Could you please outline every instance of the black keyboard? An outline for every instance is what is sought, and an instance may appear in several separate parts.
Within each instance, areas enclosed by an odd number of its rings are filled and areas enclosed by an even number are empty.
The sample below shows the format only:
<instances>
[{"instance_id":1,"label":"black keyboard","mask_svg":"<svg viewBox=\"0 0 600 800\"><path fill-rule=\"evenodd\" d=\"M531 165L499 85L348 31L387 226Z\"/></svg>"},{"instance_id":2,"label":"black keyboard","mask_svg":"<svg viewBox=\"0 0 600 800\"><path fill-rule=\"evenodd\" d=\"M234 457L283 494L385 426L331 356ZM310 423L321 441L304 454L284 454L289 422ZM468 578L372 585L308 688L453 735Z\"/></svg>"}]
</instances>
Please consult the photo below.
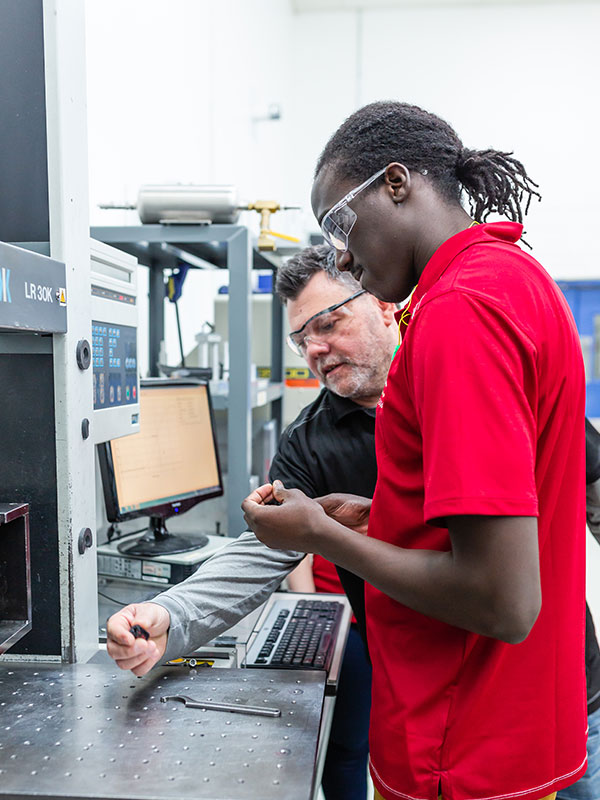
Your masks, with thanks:
<instances>
[{"instance_id":1,"label":"black keyboard","mask_svg":"<svg viewBox=\"0 0 600 800\"><path fill-rule=\"evenodd\" d=\"M316 600L299 600L293 605L276 602L262 628L248 652L245 666L260 668L296 669L320 669L329 670L344 606L340 602Z\"/></svg>"}]
</instances>

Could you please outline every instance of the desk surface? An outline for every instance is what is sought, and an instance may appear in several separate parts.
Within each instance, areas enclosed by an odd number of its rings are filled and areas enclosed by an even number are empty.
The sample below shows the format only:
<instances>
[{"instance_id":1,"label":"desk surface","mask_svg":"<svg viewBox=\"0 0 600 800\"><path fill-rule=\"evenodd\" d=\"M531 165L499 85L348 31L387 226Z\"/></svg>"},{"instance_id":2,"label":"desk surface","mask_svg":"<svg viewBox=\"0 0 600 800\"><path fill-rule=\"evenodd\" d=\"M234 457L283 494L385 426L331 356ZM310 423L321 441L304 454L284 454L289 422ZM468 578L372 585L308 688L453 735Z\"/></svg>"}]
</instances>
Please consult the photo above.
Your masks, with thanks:
<instances>
[{"instance_id":1,"label":"desk surface","mask_svg":"<svg viewBox=\"0 0 600 800\"><path fill-rule=\"evenodd\" d=\"M324 674L319 672L239 670L199 670L157 669L139 680L107 664L67 665L24 665L17 662L0 665L0 797L49 799L64 798L119 800L180 800L187 797L202 800L272 800L310 800L316 748L324 694ZM280 719L190 709L177 702L160 703L160 696L184 693L198 700L280 707Z\"/></svg>"}]
</instances>

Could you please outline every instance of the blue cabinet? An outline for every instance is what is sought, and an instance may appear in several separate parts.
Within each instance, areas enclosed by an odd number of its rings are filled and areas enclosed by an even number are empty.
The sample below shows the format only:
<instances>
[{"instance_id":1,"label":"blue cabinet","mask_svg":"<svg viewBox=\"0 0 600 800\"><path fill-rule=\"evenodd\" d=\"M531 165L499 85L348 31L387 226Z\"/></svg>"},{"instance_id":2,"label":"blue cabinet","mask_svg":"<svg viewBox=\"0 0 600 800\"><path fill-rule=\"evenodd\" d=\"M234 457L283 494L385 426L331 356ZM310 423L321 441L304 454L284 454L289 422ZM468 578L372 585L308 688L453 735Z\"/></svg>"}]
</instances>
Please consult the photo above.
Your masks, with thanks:
<instances>
[{"instance_id":1,"label":"blue cabinet","mask_svg":"<svg viewBox=\"0 0 600 800\"><path fill-rule=\"evenodd\" d=\"M563 292L572 311L577 326L581 341L586 373L586 413L588 417L600 417L600 280L575 280L556 282Z\"/></svg>"}]
</instances>

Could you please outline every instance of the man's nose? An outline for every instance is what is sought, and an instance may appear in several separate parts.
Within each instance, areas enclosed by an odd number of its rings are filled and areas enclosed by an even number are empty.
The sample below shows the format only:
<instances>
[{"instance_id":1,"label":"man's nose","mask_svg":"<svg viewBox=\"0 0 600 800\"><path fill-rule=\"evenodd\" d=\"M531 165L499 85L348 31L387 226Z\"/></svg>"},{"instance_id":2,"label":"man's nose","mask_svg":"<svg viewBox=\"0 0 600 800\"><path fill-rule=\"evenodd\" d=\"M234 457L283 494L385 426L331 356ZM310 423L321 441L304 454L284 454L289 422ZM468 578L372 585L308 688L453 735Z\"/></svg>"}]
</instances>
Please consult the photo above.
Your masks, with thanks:
<instances>
[{"instance_id":1,"label":"man's nose","mask_svg":"<svg viewBox=\"0 0 600 800\"><path fill-rule=\"evenodd\" d=\"M305 357L307 361L314 361L321 355L329 350L329 344L325 341L318 341L308 340L306 346L306 353Z\"/></svg>"},{"instance_id":2,"label":"man's nose","mask_svg":"<svg viewBox=\"0 0 600 800\"><path fill-rule=\"evenodd\" d=\"M336 268L340 271L350 271L353 263L353 259L351 254L348 250L344 251L336 250L335 258Z\"/></svg>"}]
</instances>

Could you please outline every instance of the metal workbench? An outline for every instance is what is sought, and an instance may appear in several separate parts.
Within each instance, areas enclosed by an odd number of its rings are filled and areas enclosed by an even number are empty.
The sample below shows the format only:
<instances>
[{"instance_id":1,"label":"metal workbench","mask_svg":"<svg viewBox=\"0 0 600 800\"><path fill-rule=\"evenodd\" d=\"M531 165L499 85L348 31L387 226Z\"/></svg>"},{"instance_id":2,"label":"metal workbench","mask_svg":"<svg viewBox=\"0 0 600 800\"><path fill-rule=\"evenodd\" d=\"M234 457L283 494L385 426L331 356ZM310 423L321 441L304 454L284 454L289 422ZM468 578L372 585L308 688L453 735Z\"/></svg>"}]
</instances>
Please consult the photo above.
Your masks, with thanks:
<instances>
[{"instance_id":1,"label":"metal workbench","mask_svg":"<svg viewBox=\"0 0 600 800\"><path fill-rule=\"evenodd\" d=\"M154 670L147 676L137 679L110 664L30 665L4 663L0 668L0 797L56 800L60 798L118 800L258 800L308 800L312 797L316 750L324 693L323 672L199 669L184 673L176 668ZM271 718L187 708L176 702L160 702L160 697L182 693L201 700L280 708L281 717Z\"/></svg>"}]
</instances>

